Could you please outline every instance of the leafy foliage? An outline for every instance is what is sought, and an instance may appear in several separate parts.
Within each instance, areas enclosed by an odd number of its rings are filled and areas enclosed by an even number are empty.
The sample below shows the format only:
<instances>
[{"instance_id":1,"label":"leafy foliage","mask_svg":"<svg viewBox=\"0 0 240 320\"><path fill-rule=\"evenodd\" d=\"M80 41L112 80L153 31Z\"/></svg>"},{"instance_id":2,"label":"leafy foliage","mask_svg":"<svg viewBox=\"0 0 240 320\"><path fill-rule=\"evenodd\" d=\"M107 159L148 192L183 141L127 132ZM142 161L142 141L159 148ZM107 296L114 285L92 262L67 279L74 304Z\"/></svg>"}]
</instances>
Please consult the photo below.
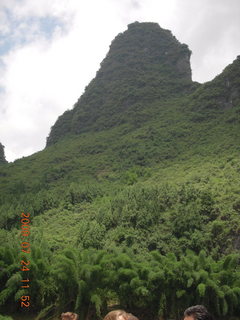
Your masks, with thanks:
<instances>
[{"instance_id":1,"label":"leafy foliage","mask_svg":"<svg viewBox=\"0 0 240 320\"><path fill-rule=\"evenodd\" d=\"M0 143L0 164L6 163L7 162L5 158L4 150L4 146Z\"/></svg>"},{"instance_id":2,"label":"leafy foliage","mask_svg":"<svg viewBox=\"0 0 240 320\"><path fill-rule=\"evenodd\" d=\"M186 45L181 44L167 31L152 23L133 23L112 42L109 53L102 63L99 71L73 109L65 112L58 120L51 130L46 149L31 156L0 166L0 241L9 245L0 248L0 313L19 311L17 302L22 294L19 285L22 275L19 269L19 217L21 212L31 212L31 269L29 275L32 281L29 291L32 301L32 309L40 319L52 318L67 310L73 310L80 314L81 319L100 319L111 305L117 305L134 312L144 319L162 317L180 319L185 308L192 304L205 304L218 319L239 316L240 286L239 252L240 246L240 209L239 116L240 112L239 89L240 64L238 59L211 82L202 85L192 82L189 60L190 52Z\"/></svg>"}]
</instances>

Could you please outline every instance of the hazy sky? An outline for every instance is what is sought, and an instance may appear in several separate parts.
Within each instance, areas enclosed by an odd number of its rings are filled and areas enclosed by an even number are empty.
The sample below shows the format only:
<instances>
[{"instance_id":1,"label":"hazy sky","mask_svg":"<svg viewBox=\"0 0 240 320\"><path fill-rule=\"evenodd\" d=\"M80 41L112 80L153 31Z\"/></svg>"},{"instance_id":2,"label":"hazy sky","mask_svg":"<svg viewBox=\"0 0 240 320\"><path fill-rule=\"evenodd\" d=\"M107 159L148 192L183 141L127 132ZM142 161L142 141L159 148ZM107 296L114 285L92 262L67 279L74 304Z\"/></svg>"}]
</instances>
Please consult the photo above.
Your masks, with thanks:
<instances>
[{"instance_id":1,"label":"hazy sky","mask_svg":"<svg viewBox=\"0 0 240 320\"><path fill-rule=\"evenodd\" d=\"M170 29L180 42L187 44L192 51L191 63L192 67L193 80L203 82L213 79L219 73L240 54L240 0L86 0L0 0L0 140L5 146L5 152L8 161L29 155L44 148L46 140L52 126L56 120L66 109L70 109L82 93L85 87L94 76L107 52L111 42L117 34L127 29L127 24L137 21L142 22L149 21L158 23L163 28Z\"/></svg>"}]
</instances>

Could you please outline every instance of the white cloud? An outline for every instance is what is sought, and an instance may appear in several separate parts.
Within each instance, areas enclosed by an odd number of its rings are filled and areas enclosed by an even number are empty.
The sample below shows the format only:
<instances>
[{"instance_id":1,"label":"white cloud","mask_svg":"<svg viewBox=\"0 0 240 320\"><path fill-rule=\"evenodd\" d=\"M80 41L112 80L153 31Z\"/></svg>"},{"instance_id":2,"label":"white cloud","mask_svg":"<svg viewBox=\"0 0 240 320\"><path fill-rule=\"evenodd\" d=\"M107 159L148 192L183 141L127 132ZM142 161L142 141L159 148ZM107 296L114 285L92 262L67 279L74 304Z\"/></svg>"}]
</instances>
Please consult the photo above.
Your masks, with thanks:
<instances>
[{"instance_id":1,"label":"white cloud","mask_svg":"<svg viewBox=\"0 0 240 320\"><path fill-rule=\"evenodd\" d=\"M75 103L86 85L94 76L107 51L111 40L118 32L119 25L115 24L115 28L109 31L109 19L114 20L110 15L108 20L102 20L101 11L106 10L108 1L103 1L95 6L96 11L91 15L92 3L79 7L79 2L71 1L72 6L66 11L58 9L58 17L71 26L67 32L59 27L55 29L51 40L45 38L43 34L37 31L37 22L31 26L26 35L28 40L26 45L19 45L3 57L4 67L1 71L0 83L6 91L1 94L1 107L2 113L0 134L1 140L6 146L5 150L8 161L24 155L28 155L44 147L46 138L52 125L60 114ZM35 15L34 7L25 4L20 10L17 6L14 10L14 15L26 17L28 14ZM23 22L16 32L21 33L26 31L27 25ZM49 14L38 6L36 11L37 15ZM43 9L46 1L42 1ZM67 16L72 21L67 21ZM90 14L93 18L89 19Z\"/></svg>"},{"instance_id":2,"label":"white cloud","mask_svg":"<svg viewBox=\"0 0 240 320\"><path fill-rule=\"evenodd\" d=\"M10 31L10 26L7 15L4 11L0 11L0 35L5 35L9 33Z\"/></svg>"},{"instance_id":3,"label":"white cloud","mask_svg":"<svg viewBox=\"0 0 240 320\"><path fill-rule=\"evenodd\" d=\"M240 51L240 43L235 40L239 38L240 22L240 4L239 0L231 0L227 1L223 0L203 0L199 1L185 0L180 2L176 2L179 19L177 21L175 33L178 38L188 44L193 52L192 59L193 79L202 82L210 80L219 73L236 58Z\"/></svg>"},{"instance_id":4,"label":"white cloud","mask_svg":"<svg viewBox=\"0 0 240 320\"><path fill-rule=\"evenodd\" d=\"M3 62L0 66L0 85L5 89L0 94L1 103L0 108L1 121L0 126L0 141L6 146L5 151L9 161L19 157L30 154L44 147L46 138L57 117L76 102L86 86L93 77L106 53L111 42L118 33L124 31L128 23L135 21L149 21L158 22L161 27L170 29L179 40L188 44L193 53L192 61L193 69L193 79L201 81L209 80L218 73L239 54L240 44L236 41L240 27L239 16L239 0L204 0L200 1L186 0L179 1L175 0L162 1L156 0L90 0L86 1L74 0L40 0L36 1L28 0L1 0L0 7L0 32L3 37L1 41L11 41L11 50L0 58ZM59 23L54 24L48 34L42 28L43 18L54 19Z\"/></svg>"}]
</instances>

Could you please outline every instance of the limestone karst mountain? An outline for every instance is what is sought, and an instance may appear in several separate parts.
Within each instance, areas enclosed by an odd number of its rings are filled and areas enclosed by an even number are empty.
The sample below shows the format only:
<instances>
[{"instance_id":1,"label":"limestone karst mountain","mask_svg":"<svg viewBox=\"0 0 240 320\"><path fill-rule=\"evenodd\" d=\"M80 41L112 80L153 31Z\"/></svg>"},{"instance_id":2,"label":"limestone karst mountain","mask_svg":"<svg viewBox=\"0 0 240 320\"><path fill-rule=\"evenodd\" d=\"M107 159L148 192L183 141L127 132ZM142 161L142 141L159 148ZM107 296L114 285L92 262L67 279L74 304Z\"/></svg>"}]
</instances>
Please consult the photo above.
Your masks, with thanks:
<instances>
[{"instance_id":1,"label":"limestone karst mountain","mask_svg":"<svg viewBox=\"0 0 240 320\"><path fill-rule=\"evenodd\" d=\"M129 25L127 30L116 37L95 78L90 82L72 110L67 110L52 127L44 150L0 167L0 314L13 314L19 310L16 300L22 297L27 300L31 298L33 319L59 319L61 312L68 310L78 313L81 319L101 319L114 304L139 316L141 320L158 319L181 319L184 309L190 305L205 304L218 320L234 319L239 320L240 308L239 256L240 242L240 149L240 59L238 58L213 80L203 84L193 82L191 78L190 51L187 46L178 42L171 32L163 29L154 23L134 23ZM31 232L21 245L30 247L27 258L32 261L20 274L19 269L21 258L19 233L21 229ZM30 286L26 294L20 288L20 279L30 279ZM0 146L0 159L4 162L3 146Z\"/></svg>"},{"instance_id":2,"label":"limestone karst mountain","mask_svg":"<svg viewBox=\"0 0 240 320\"><path fill-rule=\"evenodd\" d=\"M162 29L157 23L139 23L137 22L129 25L127 31L120 34L113 40L108 53L95 77L86 88L85 92L74 106L73 110L67 111L60 117L53 127L47 141L47 145L51 145L63 137L67 134L77 134L91 130L97 131L118 125L127 121L130 113L139 113L145 108L147 104L157 101L161 102L171 97L180 96L192 89L190 58L191 53L186 44L181 44L168 30Z\"/></svg>"},{"instance_id":3,"label":"limestone karst mountain","mask_svg":"<svg viewBox=\"0 0 240 320\"><path fill-rule=\"evenodd\" d=\"M0 168L4 171L0 186L2 190L17 190L21 193L32 188L38 190L45 186L60 184L74 180L98 176L105 172L107 176L135 166L152 167L166 161L180 161L197 156L203 157L235 152L238 150L239 132L240 61L239 57L213 80L203 84L193 82L191 78L190 56L191 52L186 45L179 42L169 30L162 29L157 23L140 23L136 22L129 25L126 31L116 36L110 45L110 49L99 70L73 108L61 115L53 126L47 140L47 149L20 160L8 167ZM24 168L24 176L16 181L21 164Z\"/></svg>"}]
</instances>

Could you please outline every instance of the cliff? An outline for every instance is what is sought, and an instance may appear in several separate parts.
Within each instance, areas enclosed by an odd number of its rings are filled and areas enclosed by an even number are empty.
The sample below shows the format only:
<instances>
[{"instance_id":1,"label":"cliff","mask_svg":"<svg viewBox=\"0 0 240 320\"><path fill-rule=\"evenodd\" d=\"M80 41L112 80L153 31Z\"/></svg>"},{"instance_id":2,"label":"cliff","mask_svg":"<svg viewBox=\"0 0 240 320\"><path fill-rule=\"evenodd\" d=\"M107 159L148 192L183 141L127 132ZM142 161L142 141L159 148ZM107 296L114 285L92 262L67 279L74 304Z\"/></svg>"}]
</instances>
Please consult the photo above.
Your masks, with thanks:
<instances>
[{"instance_id":1,"label":"cliff","mask_svg":"<svg viewBox=\"0 0 240 320\"><path fill-rule=\"evenodd\" d=\"M98 131L116 126L120 124L127 123L129 118L129 113L139 112L144 109L146 104L157 100L161 102L170 98L179 96L191 90L192 86L190 60L191 53L186 44L181 44L172 34L169 30L162 29L157 23L140 23L136 22L129 25L127 31L121 33L113 40L106 58L102 61L101 66L95 77L87 87L84 93L79 99L72 110L69 110L59 117L57 121L52 128L49 136L47 140L47 146L55 143L69 134L77 134L93 130Z\"/></svg>"}]
</instances>

